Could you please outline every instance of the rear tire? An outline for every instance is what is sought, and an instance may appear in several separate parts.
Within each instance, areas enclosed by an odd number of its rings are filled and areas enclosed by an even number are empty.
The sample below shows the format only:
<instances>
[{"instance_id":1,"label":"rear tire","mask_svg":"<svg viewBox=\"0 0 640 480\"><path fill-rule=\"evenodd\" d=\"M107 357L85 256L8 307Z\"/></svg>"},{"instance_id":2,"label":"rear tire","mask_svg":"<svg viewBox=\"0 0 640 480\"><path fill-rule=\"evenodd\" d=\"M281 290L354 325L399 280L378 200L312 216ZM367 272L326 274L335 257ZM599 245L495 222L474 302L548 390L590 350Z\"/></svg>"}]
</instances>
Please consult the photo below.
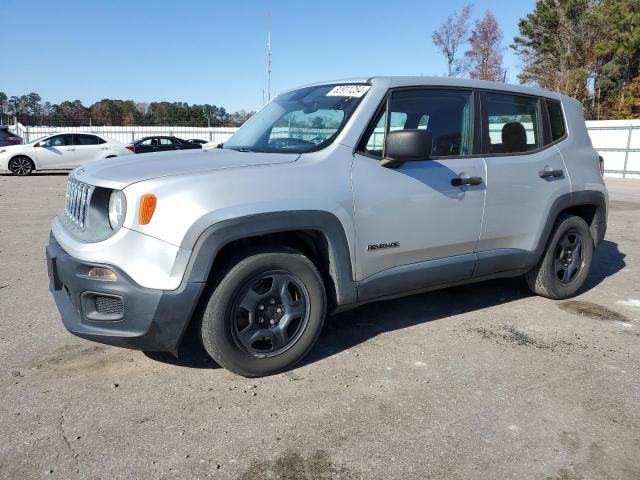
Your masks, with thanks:
<instances>
[{"instance_id":1,"label":"rear tire","mask_svg":"<svg viewBox=\"0 0 640 480\"><path fill-rule=\"evenodd\" d=\"M204 347L211 357L222 366L235 373L247 377L256 377L274 374L288 369L300 361L313 347L323 327L326 310L326 294L322 278L314 264L307 257L294 250L278 247L254 251L232 266L211 293L202 316L200 332Z\"/></svg>"},{"instance_id":2,"label":"rear tire","mask_svg":"<svg viewBox=\"0 0 640 480\"><path fill-rule=\"evenodd\" d=\"M9 161L8 167L12 174L18 176L28 176L35 170L35 166L33 162L29 157L25 156L16 156Z\"/></svg>"},{"instance_id":3,"label":"rear tire","mask_svg":"<svg viewBox=\"0 0 640 480\"><path fill-rule=\"evenodd\" d=\"M526 283L534 293L552 299L565 299L576 295L584 283L589 273L592 261L594 244L589 227L582 218L571 215L563 215L558 219L552 236L541 260L538 265L525 275Z\"/></svg>"}]
</instances>

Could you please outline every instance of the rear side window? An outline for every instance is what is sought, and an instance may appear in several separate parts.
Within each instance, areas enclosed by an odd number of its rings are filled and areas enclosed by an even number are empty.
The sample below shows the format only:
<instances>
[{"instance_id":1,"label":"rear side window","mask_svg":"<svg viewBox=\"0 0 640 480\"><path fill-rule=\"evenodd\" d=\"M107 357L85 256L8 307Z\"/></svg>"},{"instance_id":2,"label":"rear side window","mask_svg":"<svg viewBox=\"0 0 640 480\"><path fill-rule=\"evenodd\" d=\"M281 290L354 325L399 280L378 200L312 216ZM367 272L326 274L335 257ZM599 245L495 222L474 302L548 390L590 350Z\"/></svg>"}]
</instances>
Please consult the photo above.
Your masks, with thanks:
<instances>
[{"instance_id":1,"label":"rear side window","mask_svg":"<svg viewBox=\"0 0 640 480\"><path fill-rule=\"evenodd\" d=\"M552 141L558 140L564 137L566 133L566 129L562 110L561 103L556 101L550 100L546 100L547 107L549 118Z\"/></svg>"},{"instance_id":2,"label":"rear side window","mask_svg":"<svg viewBox=\"0 0 640 480\"><path fill-rule=\"evenodd\" d=\"M75 141L76 145L97 145L105 142L97 136L91 135L77 134L79 135L75 135Z\"/></svg>"},{"instance_id":3,"label":"rear side window","mask_svg":"<svg viewBox=\"0 0 640 480\"><path fill-rule=\"evenodd\" d=\"M485 139L485 153L491 153L502 154L506 153L515 154L537 149L542 146L541 115L540 102L538 98L515 95L495 93L487 93L487 115L486 120L488 127L488 135Z\"/></svg>"}]
</instances>

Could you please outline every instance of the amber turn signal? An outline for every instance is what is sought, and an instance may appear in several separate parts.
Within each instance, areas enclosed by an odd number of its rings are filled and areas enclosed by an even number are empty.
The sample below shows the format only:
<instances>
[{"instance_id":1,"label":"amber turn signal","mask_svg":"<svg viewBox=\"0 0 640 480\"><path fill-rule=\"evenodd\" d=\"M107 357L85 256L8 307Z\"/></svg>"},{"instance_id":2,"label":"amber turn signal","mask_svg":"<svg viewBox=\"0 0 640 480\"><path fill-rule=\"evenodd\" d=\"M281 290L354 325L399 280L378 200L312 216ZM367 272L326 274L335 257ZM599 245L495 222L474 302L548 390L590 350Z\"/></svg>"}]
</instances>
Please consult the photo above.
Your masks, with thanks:
<instances>
[{"instance_id":1,"label":"amber turn signal","mask_svg":"<svg viewBox=\"0 0 640 480\"><path fill-rule=\"evenodd\" d=\"M157 202L156 196L152 194L146 194L141 197L140 205L139 218L139 223L142 225L146 225L150 222L155 210Z\"/></svg>"}]
</instances>

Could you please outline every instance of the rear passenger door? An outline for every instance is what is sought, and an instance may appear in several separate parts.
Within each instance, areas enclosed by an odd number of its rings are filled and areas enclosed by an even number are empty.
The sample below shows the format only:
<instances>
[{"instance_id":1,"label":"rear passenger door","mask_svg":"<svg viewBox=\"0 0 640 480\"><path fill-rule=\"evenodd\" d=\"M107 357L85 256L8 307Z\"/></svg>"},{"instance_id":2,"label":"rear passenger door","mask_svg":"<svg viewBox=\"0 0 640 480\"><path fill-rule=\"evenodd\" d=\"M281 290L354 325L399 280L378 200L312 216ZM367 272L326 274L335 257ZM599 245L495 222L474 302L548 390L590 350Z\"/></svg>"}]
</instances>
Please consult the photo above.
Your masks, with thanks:
<instances>
[{"instance_id":1,"label":"rear passenger door","mask_svg":"<svg viewBox=\"0 0 640 480\"><path fill-rule=\"evenodd\" d=\"M176 150L178 146L172 138L168 137L162 137L159 139L160 147L159 151L163 151Z\"/></svg>"},{"instance_id":2,"label":"rear passenger door","mask_svg":"<svg viewBox=\"0 0 640 480\"><path fill-rule=\"evenodd\" d=\"M76 152L76 156L75 160L77 165L101 159L107 149L106 145L106 141L95 135L87 134L74 134L74 143Z\"/></svg>"},{"instance_id":3,"label":"rear passenger door","mask_svg":"<svg viewBox=\"0 0 640 480\"><path fill-rule=\"evenodd\" d=\"M487 169L486 184L487 188L485 214L477 250L478 263L473 277L479 277L500 271L528 267L534 258L533 253L547 223L555 221L548 214L555 199L571 190L569 177L559 151L553 144L562 139L565 129L552 134L545 99L508 93L486 92L482 95L483 147Z\"/></svg>"}]
</instances>

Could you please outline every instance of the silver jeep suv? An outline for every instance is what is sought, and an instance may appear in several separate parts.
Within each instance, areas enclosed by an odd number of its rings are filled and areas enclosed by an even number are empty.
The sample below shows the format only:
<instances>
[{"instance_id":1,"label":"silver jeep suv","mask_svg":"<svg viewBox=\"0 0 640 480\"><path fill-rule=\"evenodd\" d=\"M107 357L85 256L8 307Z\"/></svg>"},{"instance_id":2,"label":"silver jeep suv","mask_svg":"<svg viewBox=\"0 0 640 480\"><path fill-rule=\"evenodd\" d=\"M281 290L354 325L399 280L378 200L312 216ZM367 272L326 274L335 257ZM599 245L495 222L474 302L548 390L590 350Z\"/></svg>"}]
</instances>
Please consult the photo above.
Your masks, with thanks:
<instances>
[{"instance_id":1,"label":"silver jeep suv","mask_svg":"<svg viewBox=\"0 0 640 480\"><path fill-rule=\"evenodd\" d=\"M588 137L580 103L568 97L531 88L478 81L420 77L379 77L314 84L283 93L253 116L231 139L216 149L162 153L97 162L70 173L64 211L54 218L47 253L51 289L66 328L80 337L124 347L177 353L185 330L194 322L206 350L219 364L243 376L260 376L286 370L304 357L319 337L326 314L372 301L498 277L523 276L533 292L556 300L578 293L589 272L594 248L602 241L606 228L608 194L599 167L599 158Z\"/></svg>"}]
</instances>

